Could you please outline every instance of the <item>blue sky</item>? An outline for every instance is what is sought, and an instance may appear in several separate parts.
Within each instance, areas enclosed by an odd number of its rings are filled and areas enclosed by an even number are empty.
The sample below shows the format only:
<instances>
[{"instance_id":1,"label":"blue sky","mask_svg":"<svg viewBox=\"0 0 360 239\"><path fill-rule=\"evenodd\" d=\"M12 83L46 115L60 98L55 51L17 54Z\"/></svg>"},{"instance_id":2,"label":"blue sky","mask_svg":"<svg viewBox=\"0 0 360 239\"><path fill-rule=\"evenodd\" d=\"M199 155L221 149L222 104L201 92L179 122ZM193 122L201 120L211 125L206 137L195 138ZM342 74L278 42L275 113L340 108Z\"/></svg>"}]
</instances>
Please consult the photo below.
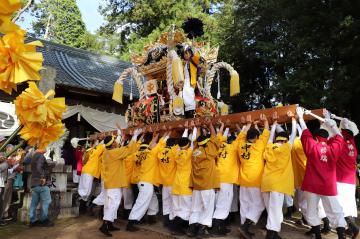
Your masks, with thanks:
<instances>
[{"instance_id":1,"label":"blue sky","mask_svg":"<svg viewBox=\"0 0 360 239\"><path fill-rule=\"evenodd\" d=\"M89 30L92 34L93 33L101 26L104 21L102 17L98 11L98 8L102 1L103 0L77 0L77 3L81 12L83 21L85 22L88 32Z\"/></svg>"},{"instance_id":2,"label":"blue sky","mask_svg":"<svg viewBox=\"0 0 360 239\"><path fill-rule=\"evenodd\" d=\"M101 26L104 21L98 10L99 5L104 1L102 0L76 0L77 4L78 5L81 12L82 18L85 24L86 24L87 30L93 33ZM31 14L27 13L23 15L24 19L24 21L19 23L20 26L25 29L30 30L31 28L31 23L33 20L30 15Z\"/></svg>"}]
</instances>

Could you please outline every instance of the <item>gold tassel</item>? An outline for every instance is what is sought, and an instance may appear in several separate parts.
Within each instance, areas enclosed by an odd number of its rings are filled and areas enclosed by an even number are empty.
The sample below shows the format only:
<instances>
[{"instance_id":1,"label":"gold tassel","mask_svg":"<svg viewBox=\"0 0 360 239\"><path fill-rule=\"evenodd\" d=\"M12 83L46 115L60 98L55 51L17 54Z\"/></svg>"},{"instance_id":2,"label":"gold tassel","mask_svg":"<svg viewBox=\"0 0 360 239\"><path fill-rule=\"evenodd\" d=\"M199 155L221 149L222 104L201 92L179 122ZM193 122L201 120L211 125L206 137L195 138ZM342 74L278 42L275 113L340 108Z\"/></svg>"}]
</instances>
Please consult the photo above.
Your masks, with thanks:
<instances>
[{"instance_id":1,"label":"gold tassel","mask_svg":"<svg viewBox=\"0 0 360 239\"><path fill-rule=\"evenodd\" d=\"M178 57L174 57L172 61L172 76L175 88L179 82L183 82L184 80L184 71L182 63L180 58Z\"/></svg>"},{"instance_id":2,"label":"gold tassel","mask_svg":"<svg viewBox=\"0 0 360 239\"><path fill-rule=\"evenodd\" d=\"M121 104L123 103L123 85L119 82L115 82L114 86L113 95L112 99L117 102Z\"/></svg>"},{"instance_id":3,"label":"gold tassel","mask_svg":"<svg viewBox=\"0 0 360 239\"><path fill-rule=\"evenodd\" d=\"M181 96L176 96L172 101L172 109L174 114L177 115L183 115L184 103L183 98L179 97Z\"/></svg>"},{"instance_id":4,"label":"gold tassel","mask_svg":"<svg viewBox=\"0 0 360 239\"><path fill-rule=\"evenodd\" d=\"M240 93L240 79L238 73L234 70L230 72L230 78L231 76L230 83L230 96L233 96Z\"/></svg>"}]
</instances>

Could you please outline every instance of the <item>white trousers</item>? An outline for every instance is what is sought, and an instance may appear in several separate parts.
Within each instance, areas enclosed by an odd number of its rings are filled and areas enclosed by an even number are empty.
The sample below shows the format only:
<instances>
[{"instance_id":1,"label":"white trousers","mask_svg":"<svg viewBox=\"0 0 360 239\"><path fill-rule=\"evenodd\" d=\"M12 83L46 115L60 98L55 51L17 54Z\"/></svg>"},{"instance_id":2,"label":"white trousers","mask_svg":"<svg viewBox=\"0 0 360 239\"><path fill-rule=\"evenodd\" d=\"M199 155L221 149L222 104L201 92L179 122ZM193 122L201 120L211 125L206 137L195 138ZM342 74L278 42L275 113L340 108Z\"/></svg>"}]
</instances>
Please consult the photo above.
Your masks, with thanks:
<instances>
[{"instance_id":1,"label":"white trousers","mask_svg":"<svg viewBox=\"0 0 360 239\"><path fill-rule=\"evenodd\" d=\"M320 225L321 221L321 217L319 217L319 210L318 212L320 198L321 199L326 215L330 221L330 225L335 228L340 227L346 227L346 222L345 222L343 210L338 201L337 196L324 196L316 194L309 192L305 192L307 202L306 219L310 226L315 226Z\"/></svg>"},{"instance_id":2,"label":"white trousers","mask_svg":"<svg viewBox=\"0 0 360 239\"><path fill-rule=\"evenodd\" d=\"M304 217L306 216L307 206L307 204L306 193L300 189L296 189L295 193L294 202L296 206L300 211ZM321 218L327 217L326 216L323 205L321 199L319 200L318 209L318 216Z\"/></svg>"},{"instance_id":3,"label":"white trousers","mask_svg":"<svg viewBox=\"0 0 360 239\"><path fill-rule=\"evenodd\" d=\"M267 230L271 230L273 231L280 232L281 228L281 224L283 221L283 211L282 211L284 200L285 195L283 193L275 192L266 192L262 193L266 209L268 214L267 218L267 222L266 226Z\"/></svg>"},{"instance_id":4,"label":"white trousers","mask_svg":"<svg viewBox=\"0 0 360 239\"><path fill-rule=\"evenodd\" d=\"M303 191L300 189L296 189L294 197L294 204L299 210L302 214L303 215L305 216L307 207L306 199L304 191Z\"/></svg>"},{"instance_id":5,"label":"white trousers","mask_svg":"<svg viewBox=\"0 0 360 239\"><path fill-rule=\"evenodd\" d=\"M162 189L162 201L163 215L168 215L172 218L174 218L172 214L173 214L172 203L172 196L171 191L172 193L172 187L170 186L163 186Z\"/></svg>"},{"instance_id":6,"label":"white trousers","mask_svg":"<svg viewBox=\"0 0 360 239\"><path fill-rule=\"evenodd\" d=\"M153 184L145 182L139 182L138 184L139 192L138 196L129 216L129 220L135 220L140 221L143 216L147 213L147 215L155 215L158 213L159 209L158 201L154 191L154 187Z\"/></svg>"},{"instance_id":7,"label":"white trousers","mask_svg":"<svg viewBox=\"0 0 360 239\"><path fill-rule=\"evenodd\" d=\"M239 199L240 197L240 214L241 224L243 224L244 223L246 219L250 219L252 221L256 224L258 221L262 213L265 208L265 206L262 195L260 189L261 188L253 187L241 187L240 185Z\"/></svg>"},{"instance_id":8,"label":"white trousers","mask_svg":"<svg viewBox=\"0 0 360 239\"><path fill-rule=\"evenodd\" d=\"M339 202L343 209L344 215L346 217L357 217L357 209L355 191L356 193L356 185L352 184L343 183L337 182L337 189L338 193L337 197Z\"/></svg>"},{"instance_id":9,"label":"white trousers","mask_svg":"<svg viewBox=\"0 0 360 239\"><path fill-rule=\"evenodd\" d=\"M77 170L73 170L73 183L79 183L79 179L80 177L81 176L77 175Z\"/></svg>"},{"instance_id":10,"label":"white trousers","mask_svg":"<svg viewBox=\"0 0 360 239\"><path fill-rule=\"evenodd\" d=\"M208 190L193 190L191 212L189 220L189 224L200 223L198 224L204 225L210 227L212 226L212 219L214 210L215 202L215 193L214 189L210 189Z\"/></svg>"},{"instance_id":11,"label":"white trousers","mask_svg":"<svg viewBox=\"0 0 360 239\"><path fill-rule=\"evenodd\" d=\"M78 189L78 192L82 200L87 201L90 195L91 195L93 183L94 177L91 175L86 173L82 173L80 177Z\"/></svg>"},{"instance_id":12,"label":"white trousers","mask_svg":"<svg viewBox=\"0 0 360 239\"><path fill-rule=\"evenodd\" d=\"M189 219L191 212L192 200L192 196L190 195L172 195L173 216L173 218L170 218L171 220L176 217L180 217L182 219L186 221L189 221Z\"/></svg>"},{"instance_id":13,"label":"white trousers","mask_svg":"<svg viewBox=\"0 0 360 239\"><path fill-rule=\"evenodd\" d=\"M235 212L239 211L239 186L235 185L233 185L233 198L231 206L230 212Z\"/></svg>"},{"instance_id":14,"label":"white trousers","mask_svg":"<svg viewBox=\"0 0 360 239\"><path fill-rule=\"evenodd\" d=\"M215 219L220 219L222 220L227 218L229 214L231 207L233 199L233 192L234 194L233 188L233 184L225 183L221 183L220 186L220 190L216 193L216 197L215 210L213 217Z\"/></svg>"},{"instance_id":15,"label":"white trousers","mask_svg":"<svg viewBox=\"0 0 360 239\"><path fill-rule=\"evenodd\" d=\"M101 181L101 191L99 195L93 200L93 203L99 206L103 206L105 202L105 194L106 196L105 192L104 183L105 182Z\"/></svg>"},{"instance_id":16,"label":"white trousers","mask_svg":"<svg viewBox=\"0 0 360 239\"><path fill-rule=\"evenodd\" d=\"M288 195L284 195L284 203L285 207L290 207L294 205L294 201L292 196Z\"/></svg>"},{"instance_id":17,"label":"white trousers","mask_svg":"<svg viewBox=\"0 0 360 239\"><path fill-rule=\"evenodd\" d=\"M103 220L114 222L115 219L117 219L117 213L121 200L122 192L121 188L117 188L113 189L105 189L105 196L104 213Z\"/></svg>"},{"instance_id":18,"label":"white trousers","mask_svg":"<svg viewBox=\"0 0 360 239\"><path fill-rule=\"evenodd\" d=\"M128 210L132 209L133 204L134 200L134 197L133 192L131 188L122 188L122 193L124 200L124 209Z\"/></svg>"}]
</instances>

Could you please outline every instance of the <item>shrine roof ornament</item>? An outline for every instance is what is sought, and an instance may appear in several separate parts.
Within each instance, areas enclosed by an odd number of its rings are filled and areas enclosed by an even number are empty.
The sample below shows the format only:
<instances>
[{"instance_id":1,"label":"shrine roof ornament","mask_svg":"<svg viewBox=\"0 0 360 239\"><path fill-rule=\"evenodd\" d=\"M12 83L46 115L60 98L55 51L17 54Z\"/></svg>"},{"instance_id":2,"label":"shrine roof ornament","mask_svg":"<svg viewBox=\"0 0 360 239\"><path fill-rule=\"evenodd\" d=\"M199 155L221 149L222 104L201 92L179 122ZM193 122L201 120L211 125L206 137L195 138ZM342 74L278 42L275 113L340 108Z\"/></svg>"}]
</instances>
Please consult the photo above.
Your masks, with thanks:
<instances>
[{"instance_id":1,"label":"shrine roof ornament","mask_svg":"<svg viewBox=\"0 0 360 239\"><path fill-rule=\"evenodd\" d=\"M189 46L198 51L205 61L209 63L213 63L217 61L219 46L211 47L209 43L201 41L197 41L189 39L181 29L177 29L172 32L166 32L162 33L158 40L154 42L148 44L143 47L143 54L131 54L130 58L132 63L137 66L146 74L148 69L155 67L156 68L161 68L161 65L165 63L167 57L164 53L154 64L151 64L151 67L145 67L150 64L146 64L149 57L149 53L157 51L160 55L161 50L165 50L168 51L168 46L174 47L182 45L183 46Z\"/></svg>"},{"instance_id":2,"label":"shrine roof ornament","mask_svg":"<svg viewBox=\"0 0 360 239\"><path fill-rule=\"evenodd\" d=\"M198 37L203 36L203 24L199 19L193 18L189 18L183 25L183 29L176 29L174 25L170 31L162 33L158 40L145 46L142 54L131 54L131 60L134 66L124 70L114 85L113 100L123 104L124 83L128 81L134 82L140 95L140 99L131 106L130 105L127 113L129 126L133 126L178 120L190 117L213 117L220 114L228 114L229 108L225 103L221 101L220 86L220 69L224 69L229 73L226 77L230 77L230 90L229 95L234 96L240 93L240 79L238 74L234 68L229 64L225 62L217 62L218 51L219 47L211 47L209 42L197 41ZM217 83L218 93L215 100L211 93L211 90L214 79Z\"/></svg>"}]
</instances>

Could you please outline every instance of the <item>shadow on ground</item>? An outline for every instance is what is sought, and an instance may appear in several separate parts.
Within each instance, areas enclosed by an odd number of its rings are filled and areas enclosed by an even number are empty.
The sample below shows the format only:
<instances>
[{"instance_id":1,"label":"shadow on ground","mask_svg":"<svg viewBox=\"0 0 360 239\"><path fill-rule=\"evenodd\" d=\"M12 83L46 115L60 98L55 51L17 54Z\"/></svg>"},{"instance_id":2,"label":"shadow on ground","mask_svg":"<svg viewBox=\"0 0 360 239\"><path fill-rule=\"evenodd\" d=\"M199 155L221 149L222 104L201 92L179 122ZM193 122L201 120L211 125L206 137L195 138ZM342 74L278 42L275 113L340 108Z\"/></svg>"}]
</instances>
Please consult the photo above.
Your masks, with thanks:
<instances>
[{"instance_id":1,"label":"shadow on ground","mask_svg":"<svg viewBox=\"0 0 360 239\"><path fill-rule=\"evenodd\" d=\"M13 223L7 226L0 228L0 238L13 239L90 239L105 238L98 230L102 222L97 217L81 216L77 218L65 219L57 220L54 227L48 228L40 227L30 228L27 226L20 223ZM121 231L113 233L113 238L130 239L141 238L148 239L183 238L188 238L185 236L175 237L170 234L167 229L163 227L161 222L152 225L144 224L138 225L141 229L140 231L133 233L125 231L126 221L120 220L115 223L120 227ZM285 239L304 239L309 238L303 234L308 230L308 227L296 224L294 220L285 220L280 235ZM254 239L261 239L265 238L266 231L260 227L265 224L260 223L260 225L252 229L256 234ZM240 238L237 228L237 223L231 225L232 232L226 237L221 238ZM331 233L323 237L325 239L333 239L337 238L336 233Z\"/></svg>"}]
</instances>

